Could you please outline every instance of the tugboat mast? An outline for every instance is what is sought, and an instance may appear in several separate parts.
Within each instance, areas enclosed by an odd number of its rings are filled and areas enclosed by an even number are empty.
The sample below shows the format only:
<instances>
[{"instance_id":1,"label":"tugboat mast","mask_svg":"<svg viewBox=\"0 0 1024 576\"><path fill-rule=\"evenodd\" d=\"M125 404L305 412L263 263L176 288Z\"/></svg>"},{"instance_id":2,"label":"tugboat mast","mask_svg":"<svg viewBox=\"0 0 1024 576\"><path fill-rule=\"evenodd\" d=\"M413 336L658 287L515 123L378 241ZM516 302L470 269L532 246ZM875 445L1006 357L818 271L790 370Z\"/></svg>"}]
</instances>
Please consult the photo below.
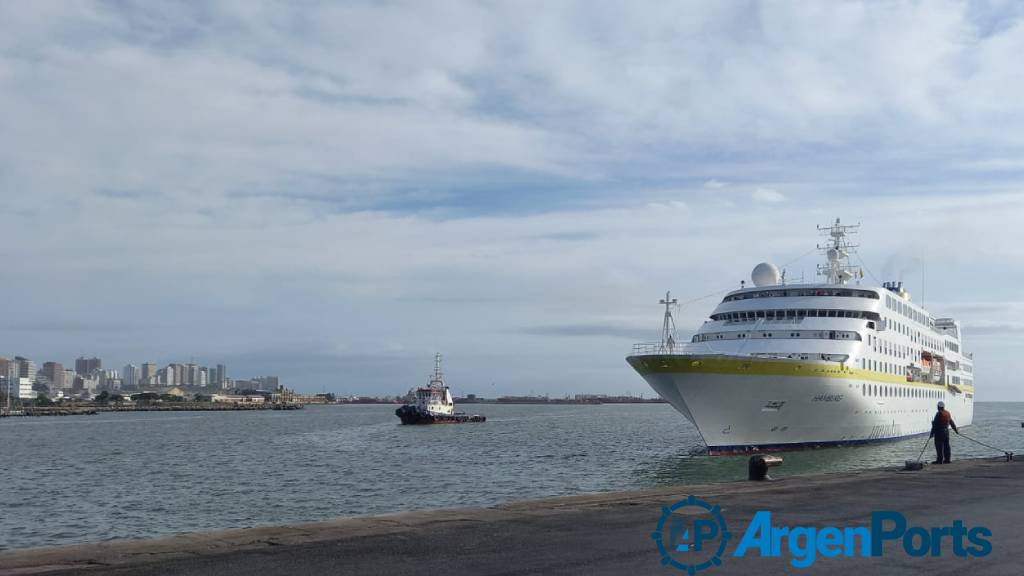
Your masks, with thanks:
<instances>
[{"instance_id":1,"label":"tugboat mast","mask_svg":"<svg viewBox=\"0 0 1024 576\"><path fill-rule=\"evenodd\" d=\"M435 368L433 376L431 380L431 384L437 383L443 385L443 375L441 369L441 363L442 355L439 353L435 353Z\"/></svg>"}]
</instances>

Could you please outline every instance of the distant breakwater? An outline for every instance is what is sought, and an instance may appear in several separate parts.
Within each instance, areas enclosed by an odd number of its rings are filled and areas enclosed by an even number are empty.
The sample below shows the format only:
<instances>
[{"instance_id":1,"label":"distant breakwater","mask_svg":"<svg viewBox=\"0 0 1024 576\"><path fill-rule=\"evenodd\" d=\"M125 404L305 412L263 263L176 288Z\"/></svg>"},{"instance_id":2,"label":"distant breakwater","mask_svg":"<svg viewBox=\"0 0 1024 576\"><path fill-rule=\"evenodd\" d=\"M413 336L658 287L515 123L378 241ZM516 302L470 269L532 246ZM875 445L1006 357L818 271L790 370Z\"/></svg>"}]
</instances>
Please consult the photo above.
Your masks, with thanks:
<instances>
[{"instance_id":1,"label":"distant breakwater","mask_svg":"<svg viewBox=\"0 0 1024 576\"><path fill-rule=\"evenodd\" d=\"M29 407L8 413L0 412L0 417L16 417L93 415L103 412L127 412L198 411L244 411L267 410L296 410L304 408L302 404L292 403L219 403L186 402L182 403L153 404L145 405L108 405L86 406L52 407Z\"/></svg>"}]
</instances>

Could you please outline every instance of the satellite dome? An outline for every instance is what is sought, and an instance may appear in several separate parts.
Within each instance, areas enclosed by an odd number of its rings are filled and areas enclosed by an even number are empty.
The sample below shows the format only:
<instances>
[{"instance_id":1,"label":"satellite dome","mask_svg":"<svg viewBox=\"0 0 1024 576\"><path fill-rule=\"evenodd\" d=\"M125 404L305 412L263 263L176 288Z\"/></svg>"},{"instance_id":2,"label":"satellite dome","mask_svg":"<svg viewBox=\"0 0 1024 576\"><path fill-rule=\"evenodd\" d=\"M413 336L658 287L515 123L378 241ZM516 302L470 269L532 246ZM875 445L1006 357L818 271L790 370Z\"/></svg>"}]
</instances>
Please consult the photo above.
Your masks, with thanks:
<instances>
[{"instance_id":1,"label":"satellite dome","mask_svg":"<svg viewBox=\"0 0 1024 576\"><path fill-rule=\"evenodd\" d=\"M775 265L766 262L762 262L755 267L751 274L751 278L755 286L759 287L763 286L778 285L780 278L780 271Z\"/></svg>"}]
</instances>

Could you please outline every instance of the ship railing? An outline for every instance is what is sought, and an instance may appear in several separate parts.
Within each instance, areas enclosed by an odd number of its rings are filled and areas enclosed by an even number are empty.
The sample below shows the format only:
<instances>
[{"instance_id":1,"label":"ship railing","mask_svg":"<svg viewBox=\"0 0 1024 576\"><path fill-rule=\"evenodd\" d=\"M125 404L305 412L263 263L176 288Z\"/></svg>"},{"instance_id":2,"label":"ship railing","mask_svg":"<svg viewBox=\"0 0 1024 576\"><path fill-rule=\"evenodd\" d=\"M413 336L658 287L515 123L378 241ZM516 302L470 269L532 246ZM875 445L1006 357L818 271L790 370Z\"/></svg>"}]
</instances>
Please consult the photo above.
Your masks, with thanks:
<instances>
[{"instance_id":1,"label":"ship railing","mask_svg":"<svg viewBox=\"0 0 1024 576\"><path fill-rule=\"evenodd\" d=\"M647 343L638 343L633 345L632 352L632 356L655 355L665 355L674 353L683 347L680 345L676 345L670 346L663 342L649 342Z\"/></svg>"},{"instance_id":2,"label":"ship railing","mask_svg":"<svg viewBox=\"0 0 1024 576\"><path fill-rule=\"evenodd\" d=\"M724 353L717 351L707 343L702 342L696 343L675 344L671 347L661 342L650 342L633 344L632 356L669 355L693 355L697 354L712 355L719 355ZM850 360L850 354L814 353L784 352L755 352L748 355L752 358L787 360L818 361L833 362L844 364Z\"/></svg>"},{"instance_id":3,"label":"ship railing","mask_svg":"<svg viewBox=\"0 0 1024 576\"><path fill-rule=\"evenodd\" d=\"M715 350L707 343L692 343L690 342L669 344L662 342L634 343L632 350L632 356L657 355L709 354L714 354Z\"/></svg>"}]
</instances>

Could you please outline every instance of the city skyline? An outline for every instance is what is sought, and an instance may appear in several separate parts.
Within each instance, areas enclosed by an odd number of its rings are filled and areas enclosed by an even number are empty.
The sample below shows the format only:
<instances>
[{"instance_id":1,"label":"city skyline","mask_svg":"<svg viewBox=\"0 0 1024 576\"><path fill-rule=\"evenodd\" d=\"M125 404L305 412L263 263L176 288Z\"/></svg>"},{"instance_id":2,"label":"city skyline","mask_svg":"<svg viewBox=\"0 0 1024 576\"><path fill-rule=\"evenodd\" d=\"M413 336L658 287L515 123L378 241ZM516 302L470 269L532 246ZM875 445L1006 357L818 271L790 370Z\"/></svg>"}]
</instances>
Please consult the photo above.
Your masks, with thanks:
<instances>
[{"instance_id":1,"label":"city skyline","mask_svg":"<svg viewBox=\"0 0 1024 576\"><path fill-rule=\"evenodd\" d=\"M647 390L625 361L634 342L658 340L661 296L669 289L684 304L676 317L681 339L701 324L726 289L739 286L765 260L786 268L790 279L816 280L816 225L840 219L862 223L859 253L871 285L901 279L932 315L962 320L966 350L975 353L977 400L1023 400L1024 389L1008 375L1024 338L1024 302L1018 294L1024 235L1016 221L1024 208L1024 118L1017 110L1024 84L1015 64L1024 41L1024 8L1015 3L844 3L815 5L655 2L644 7L580 4L246 4L170 3L153 7L85 1L67 5L10 2L0 6L0 106L6 111L0 153L4 271L5 319L0 326L0 349L66 360L88 352L122 365L133 359L219 361L244 374L281 374L296 390L384 394L424 382L434 353L443 352L452 386L483 395Z\"/></svg>"},{"instance_id":2,"label":"city skyline","mask_svg":"<svg viewBox=\"0 0 1024 576\"><path fill-rule=\"evenodd\" d=\"M16 355L12 358L0 357L0 388L24 399L34 398L38 392L51 397L91 397L102 391L114 392L170 389L174 388L220 390L254 389L261 390L276 390L282 383L280 377L264 375L245 378L232 378L228 375L227 366L221 363L209 366L194 363L169 362L159 365L154 362L128 363L120 367L104 366L101 358L80 356L74 360L74 368L64 367L62 363L50 360L43 362L41 369L37 362L26 356Z\"/></svg>"}]
</instances>

